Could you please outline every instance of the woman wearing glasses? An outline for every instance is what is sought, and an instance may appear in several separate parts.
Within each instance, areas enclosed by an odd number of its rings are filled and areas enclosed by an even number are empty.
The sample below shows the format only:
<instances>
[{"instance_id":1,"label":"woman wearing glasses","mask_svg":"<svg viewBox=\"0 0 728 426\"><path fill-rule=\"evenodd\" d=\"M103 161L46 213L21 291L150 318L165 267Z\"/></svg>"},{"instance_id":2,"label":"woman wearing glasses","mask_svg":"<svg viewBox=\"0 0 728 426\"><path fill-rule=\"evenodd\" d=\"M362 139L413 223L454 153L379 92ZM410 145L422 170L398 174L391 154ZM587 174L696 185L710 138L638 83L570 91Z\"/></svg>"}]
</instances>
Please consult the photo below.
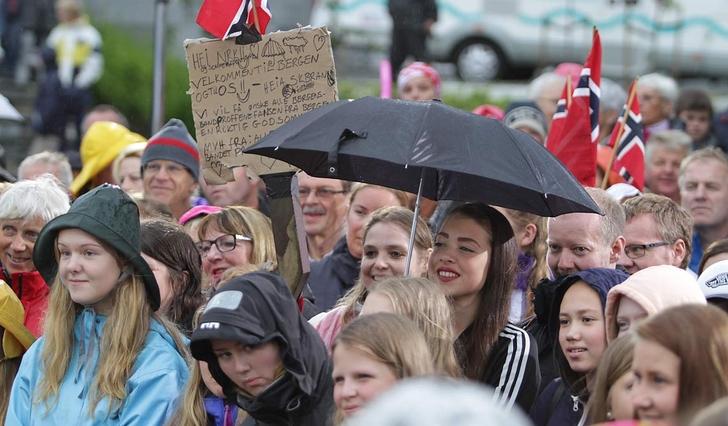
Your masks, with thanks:
<instances>
[{"instance_id":1,"label":"woman wearing glasses","mask_svg":"<svg viewBox=\"0 0 728 426\"><path fill-rule=\"evenodd\" d=\"M225 208L220 212L206 216L200 223L198 227L199 240L196 244L202 260L202 267L203 275L213 288L217 288L225 271L231 268L249 265L262 266L267 263L270 269L275 269L277 262L271 224L270 220L256 209L238 206Z\"/></svg>"}]
</instances>

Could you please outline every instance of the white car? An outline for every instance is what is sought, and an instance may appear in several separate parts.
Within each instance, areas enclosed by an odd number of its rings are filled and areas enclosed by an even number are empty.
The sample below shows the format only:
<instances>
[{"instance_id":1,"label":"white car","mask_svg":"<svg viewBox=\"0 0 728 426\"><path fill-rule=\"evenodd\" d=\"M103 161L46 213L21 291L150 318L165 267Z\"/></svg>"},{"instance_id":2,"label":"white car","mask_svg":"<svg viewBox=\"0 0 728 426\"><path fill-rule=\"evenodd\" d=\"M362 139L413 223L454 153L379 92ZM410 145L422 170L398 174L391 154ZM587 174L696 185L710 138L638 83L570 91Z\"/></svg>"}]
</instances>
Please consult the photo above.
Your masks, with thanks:
<instances>
[{"instance_id":1,"label":"white car","mask_svg":"<svg viewBox=\"0 0 728 426\"><path fill-rule=\"evenodd\" d=\"M592 26L599 28L603 47L603 75L630 80L637 75L656 70L683 76L728 77L728 9L724 1L708 0L438 0L439 19L433 28L433 34L428 43L428 51L433 61L454 63L460 78L470 81L485 81L504 75L509 69L532 68L566 62L582 63L591 45ZM386 8L386 0L315 0L311 20L313 25L327 25L340 45L387 50L389 46L391 21Z\"/></svg>"}]
</instances>

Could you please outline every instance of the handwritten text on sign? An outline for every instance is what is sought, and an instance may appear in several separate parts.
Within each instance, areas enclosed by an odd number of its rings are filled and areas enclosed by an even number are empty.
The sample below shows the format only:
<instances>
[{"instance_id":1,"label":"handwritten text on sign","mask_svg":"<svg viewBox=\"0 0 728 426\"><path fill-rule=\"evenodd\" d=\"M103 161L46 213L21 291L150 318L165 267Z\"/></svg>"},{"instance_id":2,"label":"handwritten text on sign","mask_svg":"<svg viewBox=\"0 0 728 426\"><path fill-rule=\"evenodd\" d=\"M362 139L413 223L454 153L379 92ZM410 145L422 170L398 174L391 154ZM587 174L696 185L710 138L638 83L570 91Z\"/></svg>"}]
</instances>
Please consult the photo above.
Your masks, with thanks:
<instances>
[{"instance_id":1,"label":"handwritten text on sign","mask_svg":"<svg viewBox=\"0 0 728 426\"><path fill-rule=\"evenodd\" d=\"M190 93L199 151L203 160L203 174L209 183L222 183L233 179L230 167L246 165L259 175L294 170L292 166L277 160L242 153L244 149L252 145L271 131L301 114L338 99L335 70L329 33L325 28L303 28L265 35L260 43L237 45L234 40L188 40L185 44L190 82Z\"/></svg>"}]
</instances>

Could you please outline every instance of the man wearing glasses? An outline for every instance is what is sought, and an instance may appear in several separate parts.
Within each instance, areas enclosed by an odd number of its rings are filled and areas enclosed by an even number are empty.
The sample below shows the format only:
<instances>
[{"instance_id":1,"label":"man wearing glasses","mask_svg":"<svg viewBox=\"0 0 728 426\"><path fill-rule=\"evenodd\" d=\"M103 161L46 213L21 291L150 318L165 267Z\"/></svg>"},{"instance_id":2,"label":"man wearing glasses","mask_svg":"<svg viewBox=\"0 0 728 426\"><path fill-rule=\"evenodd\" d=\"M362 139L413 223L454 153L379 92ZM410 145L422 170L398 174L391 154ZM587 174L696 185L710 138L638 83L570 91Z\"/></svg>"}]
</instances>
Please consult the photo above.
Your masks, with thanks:
<instances>
[{"instance_id":1,"label":"man wearing glasses","mask_svg":"<svg viewBox=\"0 0 728 426\"><path fill-rule=\"evenodd\" d=\"M197 182L199 174L199 155L196 142L189 133L184 123L177 119L171 119L159 132L150 138L142 156L141 165L144 190L144 197L168 206L177 221L191 206L191 198L197 187Z\"/></svg>"},{"instance_id":2,"label":"man wearing glasses","mask_svg":"<svg viewBox=\"0 0 728 426\"><path fill-rule=\"evenodd\" d=\"M335 245L343 235L347 208L347 197L352 183L335 179L319 178L310 176L301 171L298 175L300 200L304 221L304 226L307 236L309 255L312 260L319 260L332 251Z\"/></svg>"},{"instance_id":3,"label":"man wearing glasses","mask_svg":"<svg viewBox=\"0 0 728 426\"><path fill-rule=\"evenodd\" d=\"M646 194L626 200L623 204L626 216L626 224L624 233L625 241L625 248L618 264L631 274L647 267L661 265L669 265L685 269L688 265L691 249L693 219L687 211L667 197L655 194Z\"/></svg>"}]
</instances>

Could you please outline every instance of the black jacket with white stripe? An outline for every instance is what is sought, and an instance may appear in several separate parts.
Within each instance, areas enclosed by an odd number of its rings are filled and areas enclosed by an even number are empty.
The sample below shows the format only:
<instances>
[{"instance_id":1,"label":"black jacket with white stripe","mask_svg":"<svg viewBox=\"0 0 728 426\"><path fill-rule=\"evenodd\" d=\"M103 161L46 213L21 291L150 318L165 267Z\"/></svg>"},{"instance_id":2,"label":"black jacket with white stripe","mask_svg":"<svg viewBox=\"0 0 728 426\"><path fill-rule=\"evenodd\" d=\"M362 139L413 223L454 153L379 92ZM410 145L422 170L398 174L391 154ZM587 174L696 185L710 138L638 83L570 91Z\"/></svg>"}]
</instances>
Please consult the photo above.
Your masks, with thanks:
<instances>
[{"instance_id":1,"label":"black jacket with white stripe","mask_svg":"<svg viewBox=\"0 0 728 426\"><path fill-rule=\"evenodd\" d=\"M510 409L516 404L523 410L528 413L538 394L541 378L538 359L538 349L535 339L527 332L514 324L508 324L500 333L499 338L487 357L487 364L479 381L494 388L494 397L498 403L506 409ZM457 337L456 346L462 340L468 339L472 329L472 325Z\"/></svg>"}]
</instances>

